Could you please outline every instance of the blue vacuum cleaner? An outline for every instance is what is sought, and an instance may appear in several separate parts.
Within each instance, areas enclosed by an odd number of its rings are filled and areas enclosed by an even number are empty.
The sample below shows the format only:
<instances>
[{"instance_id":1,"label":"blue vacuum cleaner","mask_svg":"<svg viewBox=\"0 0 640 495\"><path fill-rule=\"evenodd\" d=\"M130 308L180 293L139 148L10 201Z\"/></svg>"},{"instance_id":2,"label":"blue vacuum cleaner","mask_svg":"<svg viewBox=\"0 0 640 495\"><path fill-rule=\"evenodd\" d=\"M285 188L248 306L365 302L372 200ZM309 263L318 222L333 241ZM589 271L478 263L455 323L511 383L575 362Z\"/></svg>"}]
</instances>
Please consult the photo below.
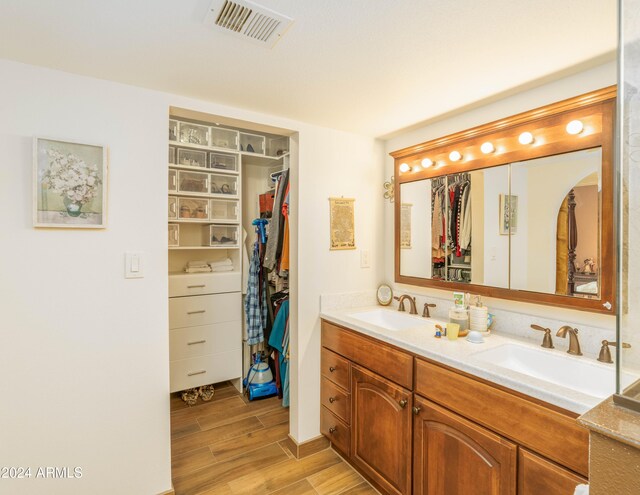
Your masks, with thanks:
<instances>
[{"instance_id":1,"label":"blue vacuum cleaner","mask_svg":"<svg viewBox=\"0 0 640 495\"><path fill-rule=\"evenodd\" d=\"M278 392L277 387L270 368L268 362L263 362L261 354L258 354L254 363L250 368L248 374L243 380L243 384L250 400L265 398L275 396Z\"/></svg>"}]
</instances>

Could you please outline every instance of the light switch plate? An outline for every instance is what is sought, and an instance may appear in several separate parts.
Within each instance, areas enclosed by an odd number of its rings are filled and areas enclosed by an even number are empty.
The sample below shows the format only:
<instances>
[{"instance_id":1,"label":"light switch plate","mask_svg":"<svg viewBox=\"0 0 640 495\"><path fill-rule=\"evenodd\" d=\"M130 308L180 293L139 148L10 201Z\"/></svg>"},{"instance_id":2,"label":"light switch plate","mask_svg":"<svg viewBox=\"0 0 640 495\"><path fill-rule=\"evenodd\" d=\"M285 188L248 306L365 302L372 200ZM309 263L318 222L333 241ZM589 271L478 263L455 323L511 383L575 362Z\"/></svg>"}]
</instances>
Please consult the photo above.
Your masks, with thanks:
<instances>
[{"instance_id":1,"label":"light switch plate","mask_svg":"<svg viewBox=\"0 0 640 495\"><path fill-rule=\"evenodd\" d=\"M368 250L361 250L361 268L370 268L370 251Z\"/></svg>"},{"instance_id":2,"label":"light switch plate","mask_svg":"<svg viewBox=\"0 0 640 495\"><path fill-rule=\"evenodd\" d=\"M125 278L144 278L144 253L140 252L125 252Z\"/></svg>"}]
</instances>

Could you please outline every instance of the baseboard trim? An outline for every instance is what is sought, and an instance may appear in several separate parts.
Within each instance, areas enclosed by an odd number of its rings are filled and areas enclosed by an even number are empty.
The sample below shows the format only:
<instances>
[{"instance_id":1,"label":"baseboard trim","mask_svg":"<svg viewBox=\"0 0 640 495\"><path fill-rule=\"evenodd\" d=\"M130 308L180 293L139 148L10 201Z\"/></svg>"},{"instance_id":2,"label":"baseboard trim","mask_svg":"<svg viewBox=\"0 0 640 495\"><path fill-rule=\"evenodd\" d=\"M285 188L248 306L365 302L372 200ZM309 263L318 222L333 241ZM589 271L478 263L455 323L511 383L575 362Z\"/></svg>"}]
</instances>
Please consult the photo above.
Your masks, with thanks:
<instances>
[{"instance_id":1,"label":"baseboard trim","mask_svg":"<svg viewBox=\"0 0 640 495\"><path fill-rule=\"evenodd\" d=\"M175 491L173 485L173 483L171 483L171 489L160 493L157 495L175 495Z\"/></svg>"},{"instance_id":2,"label":"baseboard trim","mask_svg":"<svg viewBox=\"0 0 640 495\"><path fill-rule=\"evenodd\" d=\"M330 443L326 437L322 435L299 444L289 435L288 435L284 442L286 446L294 456L295 458L300 459L311 455L326 449L329 447Z\"/></svg>"}]
</instances>

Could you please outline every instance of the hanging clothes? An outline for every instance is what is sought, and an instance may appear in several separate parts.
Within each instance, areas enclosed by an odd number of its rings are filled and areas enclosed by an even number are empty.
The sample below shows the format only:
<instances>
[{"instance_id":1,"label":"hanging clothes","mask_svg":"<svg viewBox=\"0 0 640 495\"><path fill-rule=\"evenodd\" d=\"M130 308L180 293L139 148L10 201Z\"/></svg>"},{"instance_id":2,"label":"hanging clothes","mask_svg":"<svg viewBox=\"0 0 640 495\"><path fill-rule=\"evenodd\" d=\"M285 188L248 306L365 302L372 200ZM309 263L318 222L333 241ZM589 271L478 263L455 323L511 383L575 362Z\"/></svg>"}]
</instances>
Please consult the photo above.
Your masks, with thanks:
<instances>
[{"instance_id":1,"label":"hanging clothes","mask_svg":"<svg viewBox=\"0 0 640 495\"><path fill-rule=\"evenodd\" d=\"M278 351L278 356L280 373L280 378L282 383L283 397L283 407L289 407L289 373L288 366L289 362L288 355L288 334L287 330L289 322L289 299L283 301L275 319L269 340L269 345ZM287 334L285 343L285 333Z\"/></svg>"},{"instance_id":2,"label":"hanging clothes","mask_svg":"<svg viewBox=\"0 0 640 495\"><path fill-rule=\"evenodd\" d=\"M266 283L261 283L261 267L260 242L254 244L253 254L251 259L247 289L247 294L245 300L245 309L247 328L247 344L254 345L264 341L264 330L267 323L267 314L268 310L266 302Z\"/></svg>"},{"instance_id":3,"label":"hanging clothes","mask_svg":"<svg viewBox=\"0 0 640 495\"><path fill-rule=\"evenodd\" d=\"M280 260L280 275L284 276L289 269L289 198L290 186L288 183L282 207L282 213L284 218L282 254Z\"/></svg>"},{"instance_id":4,"label":"hanging clothes","mask_svg":"<svg viewBox=\"0 0 640 495\"><path fill-rule=\"evenodd\" d=\"M280 255L282 251L282 235L283 237L282 227L284 223L282 212L282 206L286 189L288 185L288 170L285 170L276 182L276 192L273 209L273 214L271 219L265 254L264 267L269 271L273 270L276 266Z\"/></svg>"},{"instance_id":5,"label":"hanging clothes","mask_svg":"<svg viewBox=\"0 0 640 495\"><path fill-rule=\"evenodd\" d=\"M462 197L462 209L460 223L460 247L462 251L469 251L471 244L471 232L472 228L471 219L471 186L469 182L465 188Z\"/></svg>"}]
</instances>

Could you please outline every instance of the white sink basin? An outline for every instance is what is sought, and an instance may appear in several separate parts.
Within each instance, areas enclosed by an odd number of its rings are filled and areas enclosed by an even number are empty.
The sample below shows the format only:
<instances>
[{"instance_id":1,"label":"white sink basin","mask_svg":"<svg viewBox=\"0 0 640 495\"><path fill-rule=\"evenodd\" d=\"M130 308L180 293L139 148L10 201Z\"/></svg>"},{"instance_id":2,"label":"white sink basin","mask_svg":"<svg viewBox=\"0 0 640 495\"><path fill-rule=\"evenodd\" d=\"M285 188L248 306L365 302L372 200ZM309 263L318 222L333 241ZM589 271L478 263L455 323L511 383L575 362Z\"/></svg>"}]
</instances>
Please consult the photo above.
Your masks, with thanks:
<instances>
[{"instance_id":1,"label":"white sink basin","mask_svg":"<svg viewBox=\"0 0 640 495\"><path fill-rule=\"evenodd\" d=\"M349 314L348 316L357 320L384 328L388 330L398 331L421 326L431 326L434 324L426 319L393 310L383 309L376 309L374 310Z\"/></svg>"},{"instance_id":2,"label":"white sink basin","mask_svg":"<svg viewBox=\"0 0 640 495\"><path fill-rule=\"evenodd\" d=\"M611 364L607 365L598 363L587 357L575 357L564 354L557 351L537 349L511 343L475 353L473 357L498 366L580 392L598 398L606 398L615 392L616 381L615 372L615 366ZM622 374L623 388L634 382L638 377L628 374Z\"/></svg>"}]
</instances>

